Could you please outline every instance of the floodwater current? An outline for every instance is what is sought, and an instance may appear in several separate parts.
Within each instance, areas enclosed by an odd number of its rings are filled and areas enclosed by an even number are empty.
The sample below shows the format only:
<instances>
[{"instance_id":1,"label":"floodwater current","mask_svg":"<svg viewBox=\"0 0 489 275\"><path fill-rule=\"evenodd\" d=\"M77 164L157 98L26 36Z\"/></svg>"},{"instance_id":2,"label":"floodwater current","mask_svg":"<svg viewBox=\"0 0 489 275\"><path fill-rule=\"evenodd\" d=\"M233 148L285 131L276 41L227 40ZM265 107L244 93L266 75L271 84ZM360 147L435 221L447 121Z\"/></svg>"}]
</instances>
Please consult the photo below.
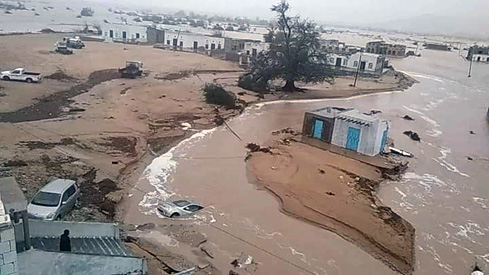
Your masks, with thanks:
<instances>
[{"instance_id":1,"label":"floodwater current","mask_svg":"<svg viewBox=\"0 0 489 275\"><path fill-rule=\"evenodd\" d=\"M238 139L224 127L197 133L154 161L145 171L144 176L156 189L145 196L140 204L140 210L147 214L154 214L157 200L175 196L191 198L205 205L206 209L195 220L224 260L214 263L219 267L225 267L243 251L252 255L258 263L257 274L396 274L391 269L356 246L330 232L281 213L277 199L265 191L258 190L247 178L245 159L246 152L245 145L249 142L263 143L270 138L271 131L288 127L301 129L304 112L326 106L354 107L363 111L382 110L380 117L393 121L390 135L396 146L414 154L416 158L410 159L409 169L400 182L386 182L379 191L379 196L384 203L416 227L416 259L415 274L469 274L470 267L476 263L489 271L489 186L489 124L485 117L489 106L489 64L474 64L471 78L467 77L468 63L456 52L441 52L424 50L421 57L390 61L395 68L407 73L420 82L407 91L363 96L347 99L275 102L256 105L249 108L241 115L229 121L229 125L243 140ZM402 133L408 130L418 132L422 142L412 141ZM401 118L407 114L416 120L410 122Z\"/></svg>"}]
</instances>

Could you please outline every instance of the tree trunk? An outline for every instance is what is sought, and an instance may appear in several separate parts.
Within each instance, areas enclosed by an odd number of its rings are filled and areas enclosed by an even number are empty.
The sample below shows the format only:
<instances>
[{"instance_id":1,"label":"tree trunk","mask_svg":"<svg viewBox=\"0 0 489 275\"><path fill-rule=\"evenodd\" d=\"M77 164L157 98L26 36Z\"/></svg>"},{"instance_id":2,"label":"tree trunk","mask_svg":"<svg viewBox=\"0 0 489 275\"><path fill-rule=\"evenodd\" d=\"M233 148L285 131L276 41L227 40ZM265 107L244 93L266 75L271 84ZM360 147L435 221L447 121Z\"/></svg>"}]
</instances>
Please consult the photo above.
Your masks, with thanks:
<instances>
[{"instance_id":1,"label":"tree trunk","mask_svg":"<svg viewBox=\"0 0 489 275\"><path fill-rule=\"evenodd\" d=\"M294 92L297 88L295 86L295 81L293 80L288 80L287 79L286 84L283 88L283 91L290 92Z\"/></svg>"}]
</instances>

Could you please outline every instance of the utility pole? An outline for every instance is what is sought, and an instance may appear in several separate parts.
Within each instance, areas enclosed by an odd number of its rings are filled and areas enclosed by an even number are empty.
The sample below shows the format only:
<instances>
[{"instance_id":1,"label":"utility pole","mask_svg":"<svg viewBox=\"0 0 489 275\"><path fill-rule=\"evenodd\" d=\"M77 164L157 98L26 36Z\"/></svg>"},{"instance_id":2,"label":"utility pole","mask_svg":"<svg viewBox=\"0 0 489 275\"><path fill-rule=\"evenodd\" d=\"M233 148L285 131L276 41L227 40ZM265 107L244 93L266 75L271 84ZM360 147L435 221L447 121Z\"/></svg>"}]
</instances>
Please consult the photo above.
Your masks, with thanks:
<instances>
[{"instance_id":1,"label":"utility pole","mask_svg":"<svg viewBox=\"0 0 489 275\"><path fill-rule=\"evenodd\" d=\"M361 52L360 55L359 60L356 73L354 82L353 87L356 87L357 80L359 75L360 68L361 64L362 54Z\"/></svg>"},{"instance_id":2,"label":"utility pole","mask_svg":"<svg viewBox=\"0 0 489 275\"><path fill-rule=\"evenodd\" d=\"M177 35L176 41L177 45L174 45L174 53L177 49L178 45L179 40L178 42L179 38L181 29L179 29Z\"/></svg>"},{"instance_id":3,"label":"utility pole","mask_svg":"<svg viewBox=\"0 0 489 275\"><path fill-rule=\"evenodd\" d=\"M473 55L474 54L470 55L470 59L469 72L468 77L470 78L471 77L471 73L473 60Z\"/></svg>"}]
</instances>

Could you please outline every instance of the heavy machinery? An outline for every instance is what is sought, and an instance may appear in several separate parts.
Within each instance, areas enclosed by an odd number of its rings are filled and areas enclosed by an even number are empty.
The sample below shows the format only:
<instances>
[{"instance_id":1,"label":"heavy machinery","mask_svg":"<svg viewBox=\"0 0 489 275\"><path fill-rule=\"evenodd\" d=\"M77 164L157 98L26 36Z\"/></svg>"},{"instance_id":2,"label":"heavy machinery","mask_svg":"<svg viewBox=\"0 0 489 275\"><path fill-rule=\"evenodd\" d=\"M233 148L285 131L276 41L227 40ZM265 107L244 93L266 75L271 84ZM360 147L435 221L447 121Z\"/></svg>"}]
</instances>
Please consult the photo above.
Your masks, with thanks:
<instances>
[{"instance_id":1,"label":"heavy machinery","mask_svg":"<svg viewBox=\"0 0 489 275\"><path fill-rule=\"evenodd\" d=\"M135 78L142 75L143 70L142 69L143 65L142 62L138 61L127 61L126 63L126 67L122 68L119 68L119 72L120 72L123 78Z\"/></svg>"},{"instance_id":2,"label":"heavy machinery","mask_svg":"<svg viewBox=\"0 0 489 275\"><path fill-rule=\"evenodd\" d=\"M55 45L55 52L66 55L70 55L73 54L73 51L69 49L68 48L67 43L63 42L57 42Z\"/></svg>"}]
</instances>

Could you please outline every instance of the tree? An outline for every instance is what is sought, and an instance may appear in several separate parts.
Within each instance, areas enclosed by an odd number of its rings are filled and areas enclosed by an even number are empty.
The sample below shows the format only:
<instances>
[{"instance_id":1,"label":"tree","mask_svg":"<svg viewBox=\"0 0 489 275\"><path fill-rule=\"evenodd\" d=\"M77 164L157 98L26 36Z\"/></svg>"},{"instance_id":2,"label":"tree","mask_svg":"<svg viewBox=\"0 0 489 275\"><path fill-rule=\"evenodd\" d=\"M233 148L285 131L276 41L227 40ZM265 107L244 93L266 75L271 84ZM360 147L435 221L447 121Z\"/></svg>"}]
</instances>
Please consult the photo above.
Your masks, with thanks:
<instances>
[{"instance_id":1,"label":"tree","mask_svg":"<svg viewBox=\"0 0 489 275\"><path fill-rule=\"evenodd\" d=\"M287 91L293 91L297 90L295 83L297 81L318 83L317 82L331 81L333 77L333 72L327 64L327 56L320 52L319 38L319 34L315 23L307 20L301 20L299 16L292 17L288 15L290 7L287 1L282 0L279 4L272 6L271 10L277 13L277 22L276 27L272 26L264 37L266 42L270 43L270 49L262 52L252 62L250 73L251 77L262 83L270 80L279 79L283 79L286 83L282 90Z\"/></svg>"}]
</instances>

